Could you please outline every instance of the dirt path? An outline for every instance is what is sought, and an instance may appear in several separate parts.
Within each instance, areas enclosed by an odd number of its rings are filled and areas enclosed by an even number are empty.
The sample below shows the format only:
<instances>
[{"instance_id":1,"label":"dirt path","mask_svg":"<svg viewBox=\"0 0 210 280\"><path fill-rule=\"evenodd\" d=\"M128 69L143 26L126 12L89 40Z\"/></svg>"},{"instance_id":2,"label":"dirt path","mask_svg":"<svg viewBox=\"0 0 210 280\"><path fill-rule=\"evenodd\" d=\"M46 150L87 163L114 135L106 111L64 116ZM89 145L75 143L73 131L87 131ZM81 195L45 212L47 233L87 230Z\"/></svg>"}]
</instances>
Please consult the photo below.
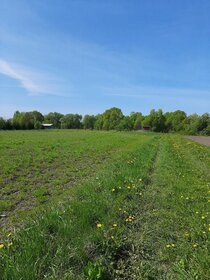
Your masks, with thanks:
<instances>
[{"instance_id":1,"label":"dirt path","mask_svg":"<svg viewBox=\"0 0 210 280\"><path fill-rule=\"evenodd\" d=\"M190 139L191 140L207 146L210 146L210 136L205 137L207 136L187 136L186 138Z\"/></svg>"}]
</instances>

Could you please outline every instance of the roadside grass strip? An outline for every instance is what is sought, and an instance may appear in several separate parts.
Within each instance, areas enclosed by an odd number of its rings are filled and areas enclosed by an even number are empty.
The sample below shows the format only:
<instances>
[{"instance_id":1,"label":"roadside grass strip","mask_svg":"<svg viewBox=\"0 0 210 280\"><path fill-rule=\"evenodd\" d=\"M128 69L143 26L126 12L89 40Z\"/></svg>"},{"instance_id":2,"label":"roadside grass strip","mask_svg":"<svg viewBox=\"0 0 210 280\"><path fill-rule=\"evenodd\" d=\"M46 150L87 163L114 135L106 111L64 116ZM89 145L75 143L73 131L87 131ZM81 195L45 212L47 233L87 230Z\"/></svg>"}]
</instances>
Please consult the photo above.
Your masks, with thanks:
<instances>
[{"instance_id":1,"label":"roadside grass strip","mask_svg":"<svg viewBox=\"0 0 210 280\"><path fill-rule=\"evenodd\" d=\"M133 279L196 279L205 280L210 279L209 268L209 242L210 224L209 215L210 183L210 165L208 159L210 155L210 149L201 145L192 143L178 136L164 136L162 139L151 183L144 195L144 200L137 216L136 227L129 237L133 241L134 251L129 268L126 272L127 280L131 274Z\"/></svg>"},{"instance_id":2,"label":"roadside grass strip","mask_svg":"<svg viewBox=\"0 0 210 280\"><path fill-rule=\"evenodd\" d=\"M35 217L27 226L16 233L8 233L0 249L0 275L1 279L35 279L114 279L122 276L121 266L125 259L129 259L134 246L128 236L136 228L137 211L141 206L146 188L149 181L150 171L152 170L157 152L160 139L158 135L143 136L139 134L139 140L136 145L133 145L133 152L126 152L114 161L109 161L104 168L90 179L71 191L72 199L69 204L65 203L61 204L49 209L41 216Z\"/></svg>"}]
</instances>

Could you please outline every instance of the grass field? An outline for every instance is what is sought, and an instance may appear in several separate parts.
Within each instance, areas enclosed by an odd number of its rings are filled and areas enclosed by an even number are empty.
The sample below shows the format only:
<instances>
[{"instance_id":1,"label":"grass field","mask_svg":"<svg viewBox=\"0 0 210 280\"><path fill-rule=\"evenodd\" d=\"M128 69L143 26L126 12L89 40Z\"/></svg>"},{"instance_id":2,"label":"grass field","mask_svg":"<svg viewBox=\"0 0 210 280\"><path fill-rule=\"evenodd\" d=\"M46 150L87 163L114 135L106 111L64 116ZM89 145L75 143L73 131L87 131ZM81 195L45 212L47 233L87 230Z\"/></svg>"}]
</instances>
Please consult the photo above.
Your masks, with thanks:
<instances>
[{"instance_id":1,"label":"grass field","mask_svg":"<svg viewBox=\"0 0 210 280\"><path fill-rule=\"evenodd\" d=\"M193 142L180 136L155 134L78 131L61 131L23 132L0 132L0 156L1 160L0 179L0 204L2 235L0 242L0 279L94 279L209 279L209 256L208 252L210 227L209 221L210 183L210 148ZM13 224L22 225L20 230L13 230Z\"/></svg>"}]
</instances>

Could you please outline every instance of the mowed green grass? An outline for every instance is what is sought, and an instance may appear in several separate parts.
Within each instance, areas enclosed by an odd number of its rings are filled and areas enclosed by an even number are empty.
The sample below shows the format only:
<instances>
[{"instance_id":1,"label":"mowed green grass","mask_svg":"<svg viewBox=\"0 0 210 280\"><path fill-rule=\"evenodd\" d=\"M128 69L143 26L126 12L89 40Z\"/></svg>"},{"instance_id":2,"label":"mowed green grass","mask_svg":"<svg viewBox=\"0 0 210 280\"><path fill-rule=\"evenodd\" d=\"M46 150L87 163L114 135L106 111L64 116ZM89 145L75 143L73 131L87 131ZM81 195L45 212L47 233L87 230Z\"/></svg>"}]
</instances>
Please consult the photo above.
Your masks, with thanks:
<instances>
[{"instance_id":1,"label":"mowed green grass","mask_svg":"<svg viewBox=\"0 0 210 280\"><path fill-rule=\"evenodd\" d=\"M71 190L64 190L66 201L62 195L58 196L54 193L50 199L57 197L53 204L41 211L37 211L22 229L16 232L7 232L1 241L0 250L1 259L0 266L0 279L7 279L182 279L209 279L209 256L208 252L210 227L209 222L210 176L210 149L175 135L168 135L132 133L63 131L59 132L51 131L45 134L37 132L29 132L30 140L25 136L25 140L28 147L56 141L56 137L65 143L65 149L74 138L81 155L81 163L86 150L90 152L89 158L99 159L107 153L106 162L95 164L89 162L84 168L87 173L85 180L81 180L84 175L78 179ZM13 141L22 141L19 137L14 137ZM76 142L80 137L85 140ZM62 157L55 152L55 157ZM1 141L5 145L7 141Z\"/></svg>"}]
</instances>

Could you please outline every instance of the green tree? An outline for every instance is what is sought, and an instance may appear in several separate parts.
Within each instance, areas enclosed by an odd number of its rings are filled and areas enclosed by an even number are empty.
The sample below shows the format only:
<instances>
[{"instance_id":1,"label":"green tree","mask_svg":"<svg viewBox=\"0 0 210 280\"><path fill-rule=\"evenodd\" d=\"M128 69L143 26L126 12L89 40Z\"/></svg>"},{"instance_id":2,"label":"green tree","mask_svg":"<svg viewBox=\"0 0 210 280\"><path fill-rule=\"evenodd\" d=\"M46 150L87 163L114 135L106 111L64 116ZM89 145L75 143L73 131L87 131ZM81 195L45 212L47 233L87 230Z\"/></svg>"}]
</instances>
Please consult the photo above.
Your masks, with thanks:
<instances>
[{"instance_id":1,"label":"green tree","mask_svg":"<svg viewBox=\"0 0 210 280\"><path fill-rule=\"evenodd\" d=\"M64 115L57 112L52 112L48 113L48 114L44 116L44 121L47 123L52 123L55 128L60 129L61 127L61 119Z\"/></svg>"},{"instance_id":2,"label":"green tree","mask_svg":"<svg viewBox=\"0 0 210 280\"><path fill-rule=\"evenodd\" d=\"M22 112L16 111L13 116L13 125L15 129L33 129L36 122L42 122L44 118L42 114L41 113L37 111L27 112Z\"/></svg>"},{"instance_id":3,"label":"green tree","mask_svg":"<svg viewBox=\"0 0 210 280\"><path fill-rule=\"evenodd\" d=\"M96 117L93 115L85 115L82 122L84 129L94 129L95 121L96 121Z\"/></svg>"},{"instance_id":4,"label":"green tree","mask_svg":"<svg viewBox=\"0 0 210 280\"><path fill-rule=\"evenodd\" d=\"M166 131L176 131L174 132L183 131L185 128L185 122L187 117L185 112L180 110L176 110L178 111L170 112L165 113L165 119Z\"/></svg>"},{"instance_id":5,"label":"green tree","mask_svg":"<svg viewBox=\"0 0 210 280\"><path fill-rule=\"evenodd\" d=\"M117 128L119 130L125 130L129 131L133 129L133 125L131 120L129 116L126 116L122 118Z\"/></svg>"},{"instance_id":6,"label":"green tree","mask_svg":"<svg viewBox=\"0 0 210 280\"><path fill-rule=\"evenodd\" d=\"M103 115L101 114L99 114L95 116L95 118L94 129L98 130L102 130L103 126Z\"/></svg>"},{"instance_id":7,"label":"green tree","mask_svg":"<svg viewBox=\"0 0 210 280\"><path fill-rule=\"evenodd\" d=\"M103 113L103 129L105 130L109 130L118 129L120 122L123 118L123 115L121 109L114 107L107 110Z\"/></svg>"},{"instance_id":8,"label":"green tree","mask_svg":"<svg viewBox=\"0 0 210 280\"><path fill-rule=\"evenodd\" d=\"M82 124L81 122L82 118L82 116L78 114L66 114L68 115L64 115L61 119L61 128L66 129L77 129L81 128Z\"/></svg>"},{"instance_id":9,"label":"green tree","mask_svg":"<svg viewBox=\"0 0 210 280\"><path fill-rule=\"evenodd\" d=\"M135 130L138 130L142 128L142 124L143 118L142 114L138 112L132 112L130 115L130 119L132 124L132 128Z\"/></svg>"},{"instance_id":10,"label":"green tree","mask_svg":"<svg viewBox=\"0 0 210 280\"><path fill-rule=\"evenodd\" d=\"M0 130L6 129L6 120L1 117L0 118Z\"/></svg>"},{"instance_id":11,"label":"green tree","mask_svg":"<svg viewBox=\"0 0 210 280\"><path fill-rule=\"evenodd\" d=\"M143 126L149 125L153 131L158 132L164 132L165 128L165 118L162 110L160 109L156 111L153 109L149 112L151 113L147 116L145 118L143 121Z\"/></svg>"},{"instance_id":12,"label":"green tree","mask_svg":"<svg viewBox=\"0 0 210 280\"><path fill-rule=\"evenodd\" d=\"M36 121L34 125L34 128L40 130L38 129L42 129L42 123L40 121Z\"/></svg>"}]
</instances>

